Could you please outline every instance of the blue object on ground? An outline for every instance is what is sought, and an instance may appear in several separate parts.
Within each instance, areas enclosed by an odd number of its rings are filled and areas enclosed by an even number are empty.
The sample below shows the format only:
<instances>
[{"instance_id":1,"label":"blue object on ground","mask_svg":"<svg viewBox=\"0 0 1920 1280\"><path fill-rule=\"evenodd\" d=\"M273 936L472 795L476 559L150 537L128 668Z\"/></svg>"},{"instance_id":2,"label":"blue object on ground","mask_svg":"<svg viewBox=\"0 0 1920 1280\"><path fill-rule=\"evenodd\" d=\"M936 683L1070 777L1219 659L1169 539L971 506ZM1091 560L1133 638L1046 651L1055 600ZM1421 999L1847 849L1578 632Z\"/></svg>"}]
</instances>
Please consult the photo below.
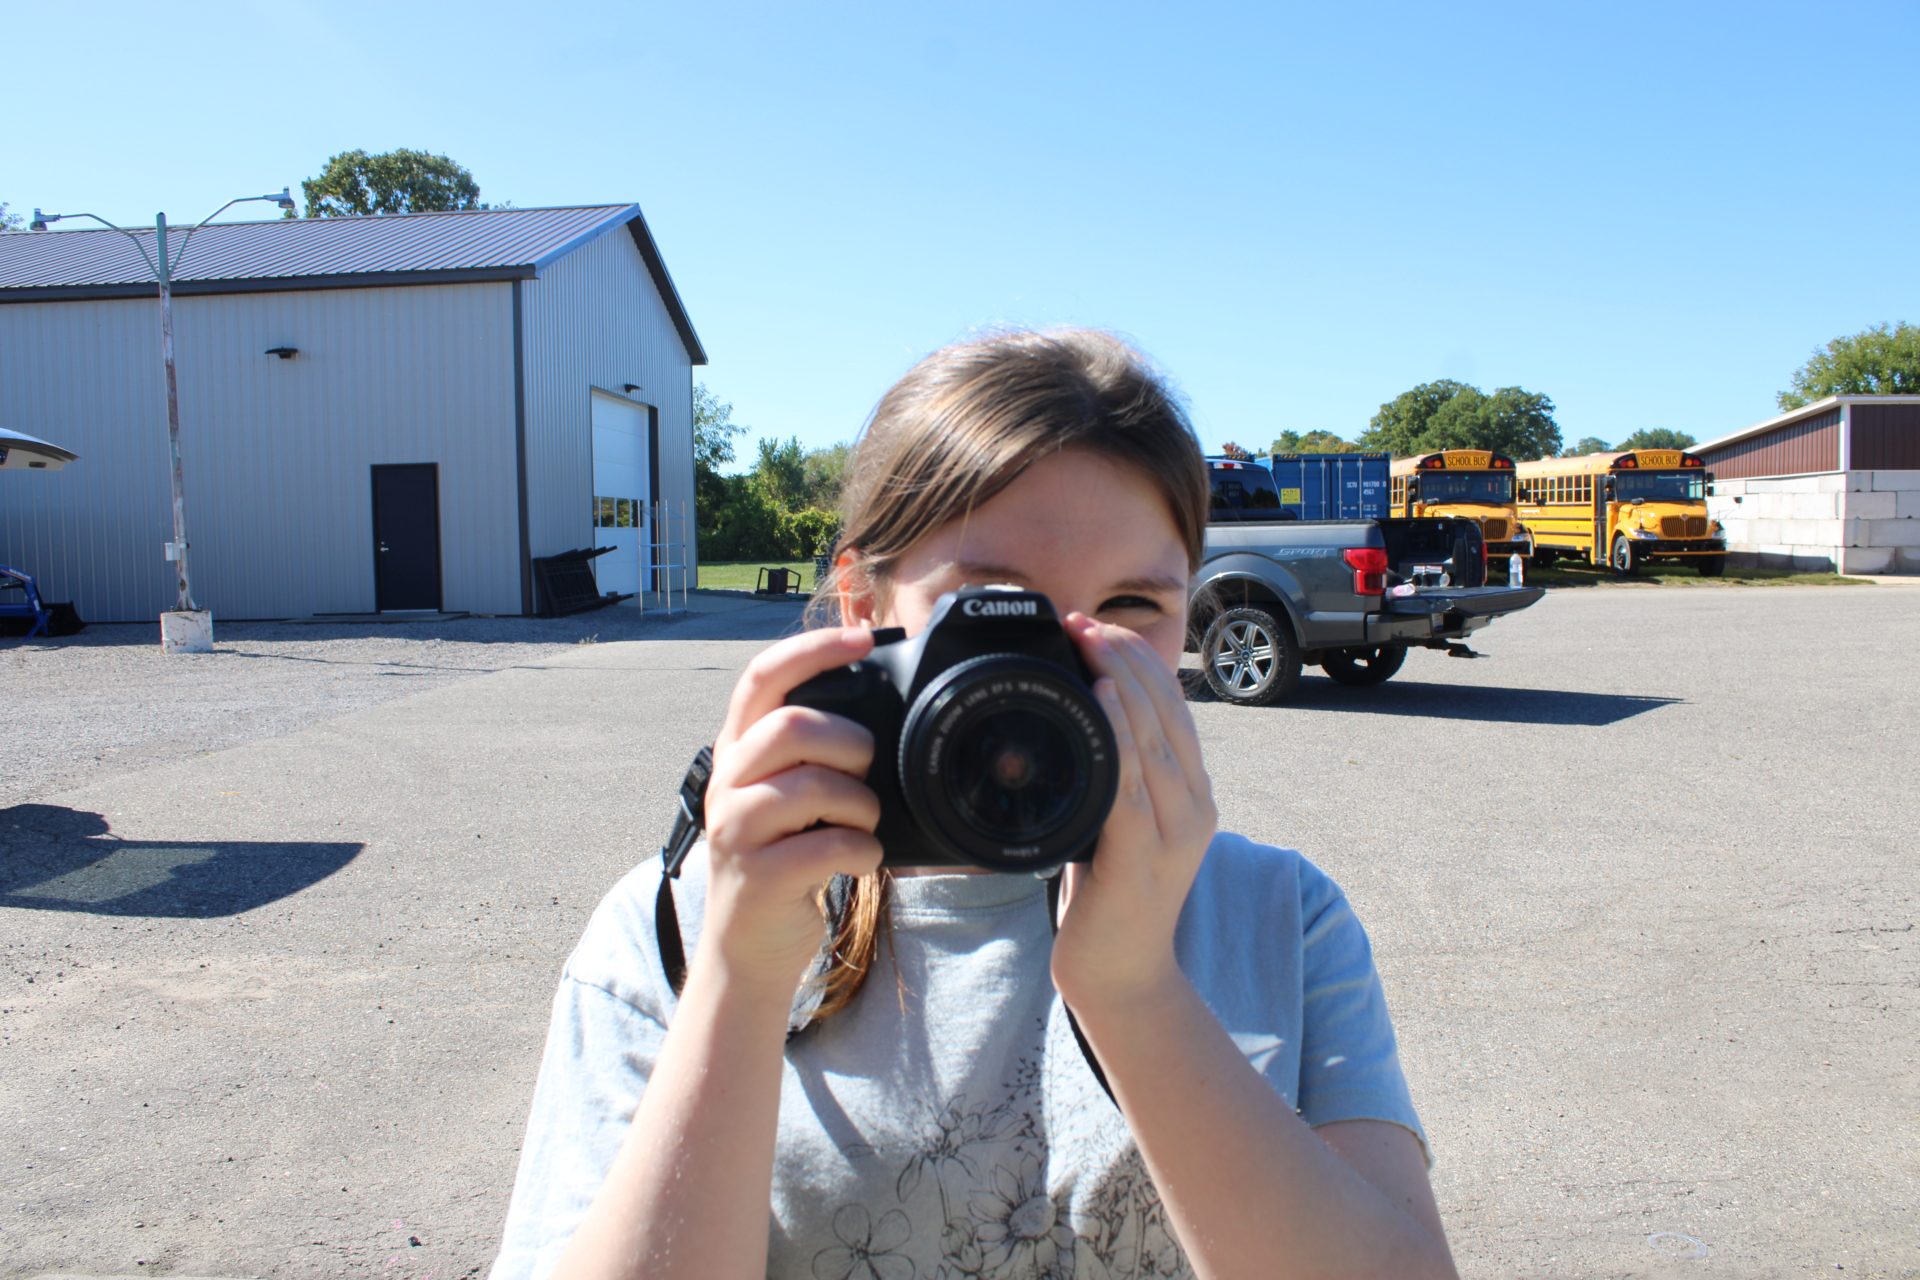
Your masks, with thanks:
<instances>
[{"instance_id":1,"label":"blue object on ground","mask_svg":"<svg viewBox=\"0 0 1920 1280\"><path fill-rule=\"evenodd\" d=\"M26 638L46 634L53 613L42 602L35 579L24 572L0 565L0 593L5 593L17 590L24 593L23 601L17 603L0 594L0 618L9 617L33 618L34 623L27 633Z\"/></svg>"}]
</instances>

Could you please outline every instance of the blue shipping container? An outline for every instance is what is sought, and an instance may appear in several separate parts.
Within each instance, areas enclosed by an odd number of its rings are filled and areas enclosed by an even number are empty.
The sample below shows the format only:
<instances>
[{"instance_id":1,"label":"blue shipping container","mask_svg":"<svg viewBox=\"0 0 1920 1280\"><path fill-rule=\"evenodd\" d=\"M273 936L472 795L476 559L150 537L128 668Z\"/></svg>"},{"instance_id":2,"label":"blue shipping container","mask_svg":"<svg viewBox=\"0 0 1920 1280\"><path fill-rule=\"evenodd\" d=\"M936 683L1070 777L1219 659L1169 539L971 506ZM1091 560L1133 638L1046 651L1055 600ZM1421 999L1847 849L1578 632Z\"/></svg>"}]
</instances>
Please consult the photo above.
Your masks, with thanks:
<instances>
[{"instance_id":1,"label":"blue shipping container","mask_svg":"<svg viewBox=\"0 0 1920 1280\"><path fill-rule=\"evenodd\" d=\"M1390 454L1376 453L1271 455L1265 460L1279 490L1282 517L1309 520L1336 519L1380 519L1388 516Z\"/></svg>"}]
</instances>

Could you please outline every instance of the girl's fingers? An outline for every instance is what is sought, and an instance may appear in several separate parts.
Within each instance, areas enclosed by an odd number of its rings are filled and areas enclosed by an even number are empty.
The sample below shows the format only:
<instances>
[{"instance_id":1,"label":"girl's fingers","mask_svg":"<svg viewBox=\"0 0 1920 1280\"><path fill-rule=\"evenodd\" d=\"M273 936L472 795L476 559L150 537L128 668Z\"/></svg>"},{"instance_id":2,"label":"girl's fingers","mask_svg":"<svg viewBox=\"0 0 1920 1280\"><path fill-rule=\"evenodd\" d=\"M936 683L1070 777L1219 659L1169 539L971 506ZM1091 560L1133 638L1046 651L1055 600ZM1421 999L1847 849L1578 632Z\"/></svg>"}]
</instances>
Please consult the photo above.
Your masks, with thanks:
<instances>
[{"instance_id":1,"label":"girl's fingers","mask_svg":"<svg viewBox=\"0 0 1920 1280\"><path fill-rule=\"evenodd\" d=\"M1112 676L1102 675L1093 684L1093 693L1105 712L1114 733L1119 770L1117 796L1117 802L1133 804L1151 811L1152 800L1144 779L1140 757L1128 710Z\"/></svg>"},{"instance_id":2,"label":"girl's fingers","mask_svg":"<svg viewBox=\"0 0 1920 1280\"><path fill-rule=\"evenodd\" d=\"M780 706L748 726L726 746L723 758L716 760L716 774L726 786L747 786L799 765L819 765L862 779L870 768L875 742L870 730L844 717L808 707Z\"/></svg>"},{"instance_id":3,"label":"girl's fingers","mask_svg":"<svg viewBox=\"0 0 1920 1280\"><path fill-rule=\"evenodd\" d=\"M1121 743L1122 760L1131 757L1163 836L1175 834L1169 828L1192 803L1195 790L1174 742L1179 731L1192 732L1180 725L1171 733L1146 686L1156 672L1139 670L1140 656L1117 638L1103 632L1090 636L1093 660L1104 673L1101 681L1110 682L1128 724L1129 743ZM1146 660L1157 663L1157 656L1147 653Z\"/></svg>"},{"instance_id":4,"label":"girl's fingers","mask_svg":"<svg viewBox=\"0 0 1920 1280\"><path fill-rule=\"evenodd\" d=\"M880 802L867 785L834 768L801 764L749 785L729 787L714 797L707 810L709 844L724 853L736 854L771 844L820 825L846 828L870 834L880 819Z\"/></svg>"},{"instance_id":5,"label":"girl's fingers","mask_svg":"<svg viewBox=\"0 0 1920 1280\"><path fill-rule=\"evenodd\" d=\"M783 705L788 694L809 678L868 656L873 647L872 631L866 628L842 627L810 631L771 646L750 661L734 689L723 728L716 741L716 753L765 716Z\"/></svg>"},{"instance_id":6,"label":"girl's fingers","mask_svg":"<svg viewBox=\"0 0 1920 1280\"><path fill-rule=\"evenodd\" d=\"M864 876L880 867L882 851L879 841L868 832L841 826L828 826L801 831L754 852L754 861L765 859L777 862L781 872L808 886L809 892L835 875Z\"/></svg>"}]
</instances>

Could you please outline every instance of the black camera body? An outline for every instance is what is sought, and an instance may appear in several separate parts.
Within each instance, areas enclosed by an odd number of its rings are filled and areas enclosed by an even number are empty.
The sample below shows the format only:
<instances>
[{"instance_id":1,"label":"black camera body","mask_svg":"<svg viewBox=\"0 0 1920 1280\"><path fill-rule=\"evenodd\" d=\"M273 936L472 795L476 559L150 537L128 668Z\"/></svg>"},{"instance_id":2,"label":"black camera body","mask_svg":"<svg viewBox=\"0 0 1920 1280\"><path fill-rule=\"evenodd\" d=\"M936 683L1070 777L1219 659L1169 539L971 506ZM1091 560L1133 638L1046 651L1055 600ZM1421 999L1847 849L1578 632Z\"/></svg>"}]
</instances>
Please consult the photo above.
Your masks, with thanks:
<instances>
[{"instance_id":1,"label":"black camera body","mask_svg":"<svg viewBox=\"0 0 1920 1280\"><path fill-rule=\"evenodd\" d=\"M789 694L787 703L839 714L866 726L875 737L875 754L866 780L882 805L876 834L884 850L882 866L980 866L994 871L1048 873L1067 861L1090 859L1118 788L1116 745L1110 723L1090 690L1093 678L1044 594L1002 587L966 587L940 597L923 632L909 640L902 628L877 629L870 657L812 678Z\"/></svg>"}]
</instances>

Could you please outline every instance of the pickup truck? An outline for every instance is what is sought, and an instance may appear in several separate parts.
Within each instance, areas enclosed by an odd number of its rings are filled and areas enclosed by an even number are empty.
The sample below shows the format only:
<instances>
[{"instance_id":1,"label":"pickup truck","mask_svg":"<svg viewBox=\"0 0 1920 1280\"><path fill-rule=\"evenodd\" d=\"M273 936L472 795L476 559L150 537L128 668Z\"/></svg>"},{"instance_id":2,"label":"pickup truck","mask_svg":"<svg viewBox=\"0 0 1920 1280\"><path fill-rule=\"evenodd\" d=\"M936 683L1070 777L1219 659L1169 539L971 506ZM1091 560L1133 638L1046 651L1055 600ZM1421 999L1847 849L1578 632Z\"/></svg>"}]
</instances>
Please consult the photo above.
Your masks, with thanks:
<instances>
[{"instance_id":1,"label":"pickup truck","mask_svg":"<svg viewBox=\"0 0 1920 1280\"><path fill-rule=\"evenodd\" d=\"M1478 523L1465 517L1310 521L1278 519L1270 472L1256 463L1210 459L1213 503L1201 564L1191 583L1189 650L1199 653L1201 676L1223 701L1252 705L1275 704L1294 693L1304 665L1317 665L1342 685L1379 685L1399 670L1410 646L1437 648L1459 656L1474 656L1461 641L1499 616L1527 607L1542 597L1541 587L1486 587L1485 551Z\"/></svg>"}]
</instances>

